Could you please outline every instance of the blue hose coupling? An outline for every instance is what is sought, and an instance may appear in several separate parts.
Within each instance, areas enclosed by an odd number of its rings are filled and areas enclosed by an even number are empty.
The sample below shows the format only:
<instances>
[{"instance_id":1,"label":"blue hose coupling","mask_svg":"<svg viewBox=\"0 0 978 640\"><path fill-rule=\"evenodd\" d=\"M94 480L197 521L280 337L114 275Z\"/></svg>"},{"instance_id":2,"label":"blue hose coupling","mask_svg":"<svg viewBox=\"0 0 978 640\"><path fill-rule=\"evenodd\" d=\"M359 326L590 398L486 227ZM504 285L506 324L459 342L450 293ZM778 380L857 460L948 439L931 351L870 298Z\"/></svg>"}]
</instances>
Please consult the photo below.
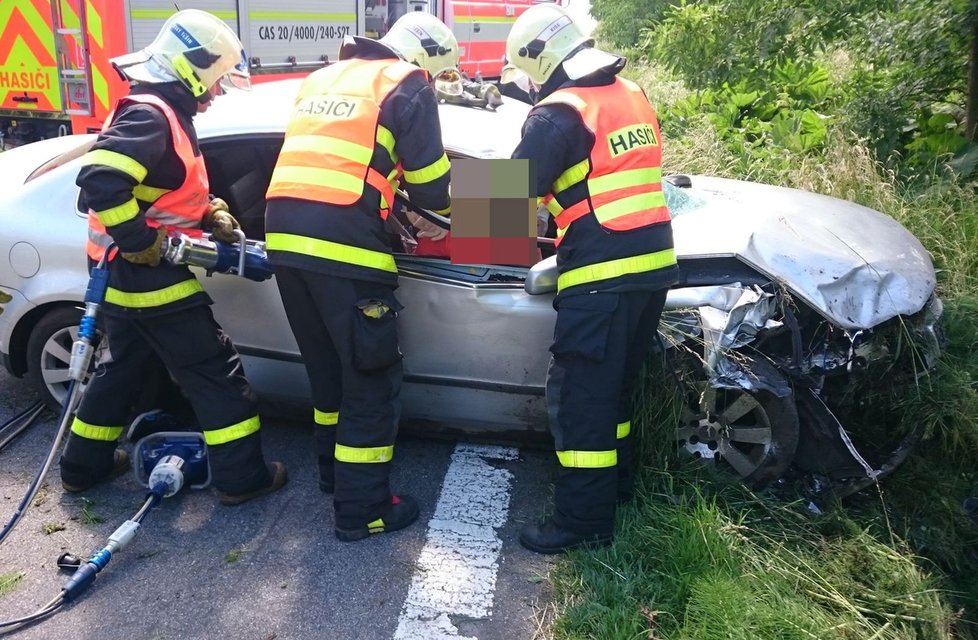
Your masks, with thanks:
<instances>
[{"instance_id":1,"label":"blue hose coupling","mask_svg":"<svg viewBox=\"0 0 978 640\"><path fill-rule=\"evenodd\" d=\"M69 602L80 596L94 581L100 568L89 561L79 567L62 588L63 597L65 601Z\"/></svg>"},{"instance_id":2,"label":"blue hose coupling","mask_svg":"<svg viewBox=\"0 0 978 640\"><path fill-rule=\"evenodd\" d=\"M79 328L79 337L91 340L96 337L96 319L94 315L89 315L87 313L81 317Z\"/></svg>"},{"instance_id":3,"label":"blue hose coupling","mask_svg":"<svg viewBox=\"0 0 978 640\"><path fill-rule=\"evenodd\" d=\"M109 270L105 267L95 267L91 270L89 281L84 300L85 303L103 304L109 280Z\"/></svg>"}]
</instances>

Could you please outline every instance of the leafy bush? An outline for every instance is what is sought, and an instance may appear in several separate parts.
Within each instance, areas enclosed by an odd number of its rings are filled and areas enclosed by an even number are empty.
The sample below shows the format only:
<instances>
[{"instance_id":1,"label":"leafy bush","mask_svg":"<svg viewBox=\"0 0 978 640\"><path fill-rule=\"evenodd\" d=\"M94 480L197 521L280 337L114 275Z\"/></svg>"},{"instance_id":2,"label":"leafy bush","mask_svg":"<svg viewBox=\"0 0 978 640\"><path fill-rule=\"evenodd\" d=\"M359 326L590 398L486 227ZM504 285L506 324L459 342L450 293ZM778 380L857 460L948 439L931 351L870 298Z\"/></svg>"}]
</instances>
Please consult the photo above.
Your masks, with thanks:
<instances>
[{"instance_id":1,"label":"leafy bush","mask_svg":"<svg viewBox=\"0 0 978 640\"><path fill-rule=\"evenodd\" d=\"M670 4L669 0L591 0L590 14L600 23L596 34L618 48L629 48L638 44L641 30L652 22L658 21Z\"/></svg>"},{"instance_id":2,"label":"leafy bush","mask_svg":"<svg viewBox=\"0 0 978 640\"><path fill-rule=\"evenodd\" d=\"M966 61L972 25L978 20L978 10L963 0L938 0L928 3L825 0L705 0L668 6L660 19L642 30L644 51L702 94L672 107L679 126L695 111L705 112L729 144L764 150L818 151L825 140L824 114L831 112L846 133L867 142L873 153L907 182L928 176L937 170L969 175L978 164L978 148L969 143L965 130ZM756 91L755 100L743 102Z\"/></svg>"}]
</instances>

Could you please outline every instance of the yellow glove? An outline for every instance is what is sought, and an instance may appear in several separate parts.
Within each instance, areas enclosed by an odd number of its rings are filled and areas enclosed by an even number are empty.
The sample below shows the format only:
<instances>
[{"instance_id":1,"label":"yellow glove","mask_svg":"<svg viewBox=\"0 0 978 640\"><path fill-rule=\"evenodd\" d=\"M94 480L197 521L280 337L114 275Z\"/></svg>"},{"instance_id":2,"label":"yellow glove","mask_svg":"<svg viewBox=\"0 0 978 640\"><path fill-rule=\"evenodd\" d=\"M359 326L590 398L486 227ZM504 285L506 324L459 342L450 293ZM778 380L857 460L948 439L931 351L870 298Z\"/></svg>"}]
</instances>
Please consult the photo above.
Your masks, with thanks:
<instances>
[{"instance_id":1,"label":"yellow glove","mask_svg":"<svg viewBox=\"0 0 978 640\"><path fill-rule=\"evenodd\" d=\"M228 243L232 243L237 242L238 238L232 231L240 229L240 226L236 219L229 213L229 208L226 202L219 198L215 198L210 202L207 212L202 220L202 228L211 232L215 239Z\"/></svg>"},{"instance_id":2,"label":"yellow glove","mask_svg":"<svg viewBox=\"0 0 978 640\"><path fill-rule=\"evenodd\" d=\"M448 233L449 229L444 229L422 217L418 214L409 210L406 214L409 221L418 231L418 238L429 238L433 241L438 241L444 239Z\"/></svg>"},{"instance_id":3,"label":"yellow glove","mask_svg":"<svg viewBox=\"0 0 978 640\"><path fill-rule=\"evenodd\" d=\"M156 241L144 250L137 252L122 252L121 254L124 259L132 263L155 267L160 263L162 253L167 237L166 230L162 227L156 228Z\"/></svg>"}]
</instances>

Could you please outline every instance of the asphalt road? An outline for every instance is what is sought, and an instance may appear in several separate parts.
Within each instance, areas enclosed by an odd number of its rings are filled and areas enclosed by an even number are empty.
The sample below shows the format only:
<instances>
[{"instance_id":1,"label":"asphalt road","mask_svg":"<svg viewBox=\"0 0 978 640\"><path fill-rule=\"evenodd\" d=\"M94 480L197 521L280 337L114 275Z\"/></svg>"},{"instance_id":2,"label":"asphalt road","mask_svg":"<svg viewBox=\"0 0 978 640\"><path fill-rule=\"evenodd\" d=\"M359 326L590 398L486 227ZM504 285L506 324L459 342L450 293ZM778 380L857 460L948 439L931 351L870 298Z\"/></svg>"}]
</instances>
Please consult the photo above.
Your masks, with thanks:
<instances>
[{"instance_id":1,"label":"asphalt road","mask_svg":"<svg viewBox=\"0 0 978 640\"><path fill-rule=\"evenodd\" d=\"M548 596L546 576L553 560L523 550L516 538L521 525L538 517L548 498L553 454L539 449L518 449L403 436L397 443L392 482L395 490L413 494L421 503L421 519L406 530L346 544L334 539L331 501L318 490L316 465L311 452L311 427L295 422L266 420L263 431L267 457L287 463L291 482L279 493L236 507L221 507L209 490L180 493L149 513L132 543L116 555L85 595L43 622L9 635L17 639L148 640L231 638L238 640L305 639L509 639L537 637ZM0 597L0 622L32 612L56 595L69 574L57 571L56 560L63 551L87 557L141 505L145 492L131 473L81 496L63 493L56 468L52 469L37 501L0 549L0 575L24 573L12 592ZM0 456L0 524L6 523L49 448L57 428L56 417L48 412ZM0 372L0 424L37 399L27 383Z\"/></svg>"}]
</instances>

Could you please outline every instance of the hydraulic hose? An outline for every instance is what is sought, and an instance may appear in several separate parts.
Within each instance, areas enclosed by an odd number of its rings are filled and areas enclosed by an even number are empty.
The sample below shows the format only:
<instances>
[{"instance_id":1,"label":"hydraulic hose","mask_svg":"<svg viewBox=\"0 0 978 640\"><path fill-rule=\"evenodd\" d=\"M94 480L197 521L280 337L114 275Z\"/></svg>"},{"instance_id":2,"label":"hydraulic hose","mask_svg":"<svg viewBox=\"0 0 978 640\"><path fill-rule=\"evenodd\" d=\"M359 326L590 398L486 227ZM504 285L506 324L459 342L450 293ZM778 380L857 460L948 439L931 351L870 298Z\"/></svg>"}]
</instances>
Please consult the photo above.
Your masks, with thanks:
<instances>
[{"instance_id":1,"label":"hydraulic hose","mask_svg":"<svg viewBox=\"0 0 978 640\"><path fill-rule=\"evenodd\" d=\"M168 489L167 483L159 482L154 486L141 507L131 519L127 520L110 535L107 544L93 554L88 561L78 567L62 588L61 592L35 613L8 621L0 621L0 636L38 621L52 614L66 603L76 600L95 580L99 572L108 564L113 554L126 546L134 537L145 515L161 502Z\"/></svg>"},{"instance_id":2,"label":"hydraulic hose","mask_svg":"<svg viewBox=\"0 0 978 640\"><path fill-rule=\"evenodd\" d=\"M77 380L72 380L69 387L68 397L62 407L59 428L56 434L54 442L43 463L30 484L27 491L9 520L0 532L0 545L8 537L25 513L28 507L36 495L58 451L72 414Z\"/></svg>"},{"instance_id":3,"label":"hydraulic hose","mask_svg":"<svg viewBox=\"0 0 978 640\"><path fill-rule=\"evenodd\" d=\"M28 408L11 418L2 425L0 425L0 453L21 433L31 426L36 419L44 409L44 403L41 401L37 401Z\"/></svg>"},{"instance_id":4,"label":"hydraulic hose","mask_svg":"<svg viewBox=\"0 0 978 640\"><path fill-rule=\"evenodd\" d=\"M85 311L81 319L79 329L79 337L73 345L69 367L70 382L66 400L62 406L59 418L59 427L50 450L44 461L14 513L0 532L0 545L6 539L23 516L36 495L57 454L80 396L81 384L85 377L94 351L94 343L96 339L96 322L99 309L104 299L108 283L107 258L114 247L114 243L107 248L97 266L92 269L85 297Z\"/></svg>"},{"instance_id":5,"label":"hydraulic hose","mask_svg":"<svg viewBox=\"0 0 978 640\"><path fill-rule=\"evenodd\" d=\"M45 605L32 614L8 621L0 621L0 635L4 635L40 620L56 611L65 604L64 594L60 593Z\"/></svg>"}]
</instances>

